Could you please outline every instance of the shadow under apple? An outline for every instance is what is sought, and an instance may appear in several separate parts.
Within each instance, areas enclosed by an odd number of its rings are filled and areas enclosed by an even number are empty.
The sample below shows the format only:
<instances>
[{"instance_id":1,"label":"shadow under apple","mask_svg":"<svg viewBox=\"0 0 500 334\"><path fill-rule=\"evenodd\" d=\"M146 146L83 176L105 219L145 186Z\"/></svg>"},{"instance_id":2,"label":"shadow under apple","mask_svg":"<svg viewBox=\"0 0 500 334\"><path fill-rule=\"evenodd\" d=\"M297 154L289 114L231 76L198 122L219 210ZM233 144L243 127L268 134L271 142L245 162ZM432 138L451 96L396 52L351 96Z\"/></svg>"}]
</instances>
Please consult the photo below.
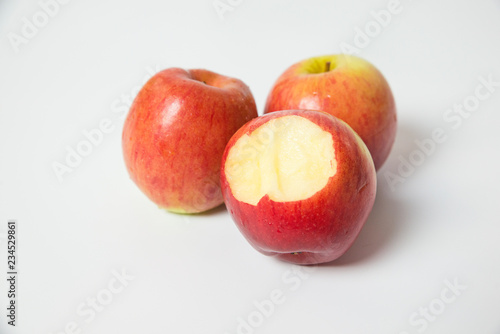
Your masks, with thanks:
<instances>
[{"instance_id":1,"label":"shadow under apple","mask_svg":"<svg viewBox=\"0 0 500 334\"><path fill-rule=\"evenodd\" d=\"M398 131L395 143L391 154L385 164L378 173L377 178L377 194L373 208L363 228L354 243L346 253L338 259L331 262L319 265L329 267L351 265L366 261L380 253L386 247L400 234L405 227L405 218L410 210L411 203L404 201L399 198L397 188L394 192L390 187L384 175L384 171L389 171L396 172L399 161L398 157L401 155L406 156L415 148L414 140L419 138L419 133L422 131L408 124L399 124ZM402 183L400 187L405 186Z\"/></svg>"},{"instance_id":2,"label":"shadow under apple","mask_svg":"<svg viewBox=\"0 0 500 334\"><path fill-rule=\"evenodd\" d=\"M175 214L187 217L205 217L214 216L228 211L227 210L224 202L218 206L203 212L195 213L175 213Z\"/></svg>"}]
</instances>

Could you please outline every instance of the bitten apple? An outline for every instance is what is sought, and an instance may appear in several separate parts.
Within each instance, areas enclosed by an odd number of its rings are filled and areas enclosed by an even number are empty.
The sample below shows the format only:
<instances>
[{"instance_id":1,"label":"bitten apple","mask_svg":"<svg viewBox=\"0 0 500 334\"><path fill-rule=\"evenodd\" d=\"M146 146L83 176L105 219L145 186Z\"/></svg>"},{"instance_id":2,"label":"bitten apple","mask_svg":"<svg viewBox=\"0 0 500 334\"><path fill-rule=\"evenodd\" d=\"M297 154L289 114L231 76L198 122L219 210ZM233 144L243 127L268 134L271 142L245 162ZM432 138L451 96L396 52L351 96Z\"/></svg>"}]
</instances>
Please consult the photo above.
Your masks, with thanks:
<instances>
[{"instance_id":1,"label":"bitten apple","mask_svg":"<svg viewBox=\"0 0 500 334\"><path fill-rule=\"evenodd\" d=\"M264 113L281 110L298 109L320 110L331 114L343 120L351 126L364 141L371 153L377 170L382 166L389 154L395 139L397 121L395 103L390 87L380 71L367 61L355 56L345 55L328 55L308 59L295 64L288 68L277 80L268 96Z\"/></svg>"},{"instance_id":2,"label":"bitten apple","mask_svg":"<svg viewBox=\"0 0 500 334\"><path fill-rule=\"evenodd\" d=\"M122 137L122 144L125 163L131 178L144 193L161 208L178 213L196 213L206 211L223 203L220 187L220 163L225 146L233 134L244 124L257 116L255 101L248 87L240 80L224 76L202 69L186 70L178 68L171 68L159 72L148 81L140 91L134 101L125 122Z\"/></svg>"},{"instance_id":3,"label":"bitten apple","mask_svg":"<svg viewBox=\"0 0 500 334\"><path fill-rule=\"evenodd\" d=\"M230 140L223 155L221 171L221 186L226 206L239 229L253 247L265 255L275 256L285 261L300 264L313 264L332 261L344 254L354 241L365 222L372 208L376 193L376 173L372 159L366 146L357 134L343 121L326 113L317 111L296 110L275 112L254 119L238 130Z\"/></svg>"}]
</instances>

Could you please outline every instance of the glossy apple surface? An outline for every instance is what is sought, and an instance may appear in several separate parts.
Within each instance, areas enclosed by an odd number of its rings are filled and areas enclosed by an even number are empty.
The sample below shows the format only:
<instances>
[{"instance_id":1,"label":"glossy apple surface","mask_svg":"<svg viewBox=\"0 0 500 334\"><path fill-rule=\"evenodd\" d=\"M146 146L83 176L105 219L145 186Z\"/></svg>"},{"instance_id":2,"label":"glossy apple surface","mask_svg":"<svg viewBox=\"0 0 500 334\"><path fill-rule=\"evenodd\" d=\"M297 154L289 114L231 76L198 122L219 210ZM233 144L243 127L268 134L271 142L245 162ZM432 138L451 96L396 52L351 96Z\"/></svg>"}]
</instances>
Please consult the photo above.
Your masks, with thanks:
<instances>
[{"instance_id":1,"label":"glossy apple surface","mask_svg":"<svg viewBox=\"0 0 500 334\"><path fill-rule=\"evenodd\" d=\"M264 113L282 110L295 109L321 110L331 114L345 121L357 132L370 150L377 170L382 166L389 154L395 139L397 121L395 103L390 87L381 72L370 63L358 57L347 55L330 55L307 59L295 64L288 68L277 80L268 96Z\"/></svg>"},{"instance_id":2,"label":"glossy apple surface","mask_svg":"<svg viewBox=\"0 0 500 334\"><path fill-rule=\"evenodd\" d=\"M253 247L265 255L275 256L285 261L300 264L313 264L332 261L344 254L354 241L365 222L372 208L376 192L376 173L372 159L366 146L357 134L344 122L324 112L296 110L275 112L257 118L244 125L230 140L223 155L221 171L221 186L226 206L238 228Z\"/></svg>"},{"instance_id":3,"label":"glossy apple surface","mask_svg":"<svg viewBox=\"0 0 500 334\"><path fill-rule=\"evenodd\" d=\"M149 80L139 92L131 107L123 128L122 145L125 163L130 176L140 189L155 203L160 207L176 213L196 213L206 211L223 203L220 187L220 163L225 146L233 134L245 123L257 116L256 106L249 88L240 80L224 76L202 69L189 70L171 68L159 72Z\"/></svg>"}]
</instances>

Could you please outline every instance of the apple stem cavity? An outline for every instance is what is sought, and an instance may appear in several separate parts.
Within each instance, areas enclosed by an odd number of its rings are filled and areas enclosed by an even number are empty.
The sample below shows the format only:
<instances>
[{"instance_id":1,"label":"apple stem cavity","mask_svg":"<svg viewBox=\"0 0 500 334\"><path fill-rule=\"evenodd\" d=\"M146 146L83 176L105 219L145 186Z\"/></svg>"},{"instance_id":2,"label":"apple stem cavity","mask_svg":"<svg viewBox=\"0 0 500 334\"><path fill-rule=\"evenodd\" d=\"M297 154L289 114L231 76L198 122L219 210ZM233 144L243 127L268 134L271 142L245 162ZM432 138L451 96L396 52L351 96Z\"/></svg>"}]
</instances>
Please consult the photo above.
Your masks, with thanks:
<instances>
[{"instance_id":1,"label":"apple stem cavity","mask_svg":"<svg viewBox=\"0 0 500 334\"><path fill-rule=\"evenodd\" d=\"M331 67L331 61L327 61L325 65L326 65L325 68L326 69L325 72L329 72Z\"/></svg>"}]
</instances>

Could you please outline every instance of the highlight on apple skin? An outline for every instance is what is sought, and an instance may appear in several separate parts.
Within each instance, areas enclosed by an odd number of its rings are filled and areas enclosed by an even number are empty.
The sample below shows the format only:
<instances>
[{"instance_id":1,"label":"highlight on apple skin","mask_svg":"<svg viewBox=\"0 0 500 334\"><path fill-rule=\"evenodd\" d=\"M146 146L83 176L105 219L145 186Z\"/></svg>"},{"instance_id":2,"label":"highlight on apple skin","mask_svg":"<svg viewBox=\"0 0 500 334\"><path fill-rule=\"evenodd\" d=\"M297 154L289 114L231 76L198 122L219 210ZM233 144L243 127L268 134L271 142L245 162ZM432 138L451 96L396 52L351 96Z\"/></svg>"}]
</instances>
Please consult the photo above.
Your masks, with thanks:
<instances>
[{"instance_id":1,"label":"highlight on apple skin","mask_svg":"<svg viewBox=\"0 0 500 334\"><path fill-rule=\"evenodd\" d=\"M394 98L389 85L380 71L366 60L355 56L338 54L315 57L297 63L291 66L277 79L268 96L264 112L268 113L281 110L297 109L320 110L331 114L343 120L351 126L365 142L371 153L377 170L381 167L388 157L395 139L397 122L396 110Z\"/></svg>"},{"instance_id":2,"label":"highlight on apple skin","mask_svg":"<svg viewBox=\"0 0 500 334\"><path fill-rule=\"evenodd\" d=\"M201 69L186 70L178 68L169 68L154 75L141 89L134 101L125 122L122 135L122 146L125 163L130 177L147 197L160 207L176 213L199 213L216 207L223 203L220 187L220 163L225 146L233 134L244 124L257 116L255 101L249 88L242 81Z\"/></svg>"},{"instance_id":3,"label":"highlight on apple skin","mask_svg":"<svg viewBox=\"0 0 500 334\"><path fill-rule=\"evenodd\" d=\"M324 112L303 110L273 112L257 118L247 123L235 133L228 143L223 155L221 170L221 188L227 208L238 228L251 245L260 252L295 264L315 264L333 261L345 253L355 240L372 209L376 193L376 173L372 158L365 144L351 127L341 120Z\"/></svg>"}]
</instances>

